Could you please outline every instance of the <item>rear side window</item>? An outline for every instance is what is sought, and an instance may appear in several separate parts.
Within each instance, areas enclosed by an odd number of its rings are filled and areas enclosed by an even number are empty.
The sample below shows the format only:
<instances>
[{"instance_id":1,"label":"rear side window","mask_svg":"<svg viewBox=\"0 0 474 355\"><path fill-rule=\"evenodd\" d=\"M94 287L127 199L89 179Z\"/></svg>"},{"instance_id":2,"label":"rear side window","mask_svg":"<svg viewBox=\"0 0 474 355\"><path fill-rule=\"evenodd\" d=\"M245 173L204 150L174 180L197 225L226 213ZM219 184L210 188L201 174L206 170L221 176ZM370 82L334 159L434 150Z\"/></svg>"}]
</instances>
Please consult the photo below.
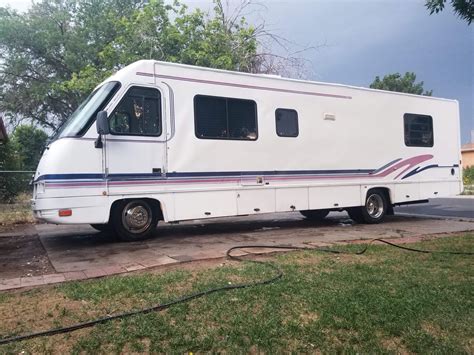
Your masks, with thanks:
<instances>
[{"instance_id":1,"label":"rear side window","mask_svg":"<svg viewBox=\"0 0 474 355\"><path fill-rule=\"evenodd\" d=\"M278 109L275 111L276 127L276 131L278 136L283 137L297 137L299 133L298 124L298 116L297 111L290 109Z\"/></svg>"},{"instance_id":2,"label":"rear side window","mask_svg":"<svg viewBox=\"0 0 474 355\"><path fill-rule=\"evenodd\" d=\"M196 95L194 99L195 133L197 138L206 139L252 140L256 140L258 136L257 123L257 112L256 103L251 100L247 100L230 98Z\"/></svg>"},{"instance_id":3,"label":"rear side window","mask_svg":"<svg viewBox=\"0 0 474 355\"><path fill-rule=\"evenodd\" d=\"M159 90L153 88L137 87L132 87L127 92L121 101L115 109L109 119L111 133L117 135L160 136L162 132L161 117L161 96Z\"/></svg>"},{"instance_id":4,"label":"rear side window","mask_svg":"<svg viewBox=\"0 0 474 355\"><path fill-rule=\"evenodd\" d=\"M421 147L433 147L434 143L433 128L433 120L431 116L425 115L406 113L404 116L404 128L405 144L406 146Z\"/></svg>"}]
</instances>

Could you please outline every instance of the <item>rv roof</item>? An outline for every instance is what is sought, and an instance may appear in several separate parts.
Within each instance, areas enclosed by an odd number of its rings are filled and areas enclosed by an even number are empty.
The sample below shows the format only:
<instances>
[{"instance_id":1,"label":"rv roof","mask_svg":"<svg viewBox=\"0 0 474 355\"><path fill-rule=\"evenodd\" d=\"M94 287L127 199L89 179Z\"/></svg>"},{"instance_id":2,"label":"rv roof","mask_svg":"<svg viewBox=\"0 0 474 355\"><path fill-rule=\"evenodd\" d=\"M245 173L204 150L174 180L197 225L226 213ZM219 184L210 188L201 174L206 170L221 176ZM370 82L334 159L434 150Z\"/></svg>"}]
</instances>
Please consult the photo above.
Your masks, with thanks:
<instances>
[{"instance_id":1,"label":"rv roof","mask_svg":"<svg viewBox=\"0 0 474 355\"><path fill-rule=\"evenodd\" d=\"M364 87L360 87L343 84L331 83L297 79L288 78L277 75L261 74L256 74L234 71L210 68L176 63L167 62L152 60L140 60L129 65L129 67L134 66L140 66L140 64L149 63L156 63L163 66L169 66L183 68L196 71L203 71L228 74L243 77L256 77L280 81L296 83L301 83L313 85L320 85L346 88L366 91L390 93L390 94L422 98L434 100L440 100L454 102L459 102L456 100L429 96L417 95L413 94L390 91L374 89Z\"/></svg>"}]
</instances>

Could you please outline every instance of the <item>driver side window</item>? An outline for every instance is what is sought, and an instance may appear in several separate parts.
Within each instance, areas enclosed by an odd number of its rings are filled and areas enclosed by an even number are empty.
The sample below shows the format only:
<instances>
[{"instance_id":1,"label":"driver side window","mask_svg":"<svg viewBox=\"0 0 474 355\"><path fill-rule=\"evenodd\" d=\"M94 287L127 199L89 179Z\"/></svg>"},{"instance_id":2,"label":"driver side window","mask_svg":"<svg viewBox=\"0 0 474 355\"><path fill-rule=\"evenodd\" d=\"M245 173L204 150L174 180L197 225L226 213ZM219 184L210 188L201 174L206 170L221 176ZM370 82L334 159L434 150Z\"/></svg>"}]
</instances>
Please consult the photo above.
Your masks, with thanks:
<instances>
[{"instance_id":1,"label":"driver side window","mask_svg":"<svg viewBox=\"0 0 474 355\"><path fill-rule=\"evenodd\" d=\"M161 117L161 96L159 90L153 88L137 87L131 87L122 99L109 118L111 133L117 135L160 136L162 132Z\"/></svg>"}]
</instances>

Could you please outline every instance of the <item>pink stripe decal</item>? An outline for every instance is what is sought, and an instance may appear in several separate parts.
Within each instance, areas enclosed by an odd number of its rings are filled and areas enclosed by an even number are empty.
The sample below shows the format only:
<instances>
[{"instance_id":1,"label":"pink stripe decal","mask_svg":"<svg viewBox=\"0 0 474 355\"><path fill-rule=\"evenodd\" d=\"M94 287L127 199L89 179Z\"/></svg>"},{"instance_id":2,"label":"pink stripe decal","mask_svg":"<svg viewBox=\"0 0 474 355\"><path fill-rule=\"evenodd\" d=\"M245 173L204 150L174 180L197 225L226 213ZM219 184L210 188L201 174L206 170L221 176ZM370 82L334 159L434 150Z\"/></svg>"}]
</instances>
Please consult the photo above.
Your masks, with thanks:
<instances>
[{"instance_id":1,"label":"pink stripe decal","mask_svg":"<svg viewBox=\"0 0 474 355\"><path fill-rule=\"evenodd\" d=\"M311 180L342 180L363 178L366 179L383 178L388 176L393 173L398 173L392 180L396 180L408 170L417 165L433 158L433 155L427 154L417 156L399 161L395 161L376 174L369 173L365 174L329 175L331 174L323 175L296 175L264 176L265 181L288 181ZM235 177L187 178L174 178L139 180L117 181L109 181L108 184L111 187L117 186L156 185L164 185L162 184L172 185L194 183L238 183L244 181L251 182L256 180L254 176ZM105 187L105 181L88 181L86 182L76 181L70 182L47 182L46 185L49 188L64 188L87 187Z\"/></svg>"},{"instance_id":2,"label":"pink stripe decal","mask_svg":"<svg viewBox=\"0 0 474 355\"><path fill-rule=\"evenodd\" d=\"M242 84L222 82L218 81L206 80L190 78L174 76L167 75L163 75L141 72L136 72L136 75L161 78L163 79L167 79L183 81L198 83L210 84L224 86L236 87L240 88L261 90L288 93L316 96L336 98L345 99L352 99L352 97L350 96L331 94L315 92L304 91L284 89L269 87Z\"/></svg>"},{"instance_id":3,"label":"pink stripe decal","mask_svg":"<svg viewBox=\"0 0 474 355\"><path fill-rule=\"evenodd\" d=\"M386 168L386 169L379 173L373 176L384 177L397 170L406 167L393 179L396 179L400 177L403 173L410 169L414 166L419 164L425 161L429 160L433 158L433 155L429 154L425 154L427 155L423 155L417 156L403 160L390 167Z\"/></svg>"}]
</instances>

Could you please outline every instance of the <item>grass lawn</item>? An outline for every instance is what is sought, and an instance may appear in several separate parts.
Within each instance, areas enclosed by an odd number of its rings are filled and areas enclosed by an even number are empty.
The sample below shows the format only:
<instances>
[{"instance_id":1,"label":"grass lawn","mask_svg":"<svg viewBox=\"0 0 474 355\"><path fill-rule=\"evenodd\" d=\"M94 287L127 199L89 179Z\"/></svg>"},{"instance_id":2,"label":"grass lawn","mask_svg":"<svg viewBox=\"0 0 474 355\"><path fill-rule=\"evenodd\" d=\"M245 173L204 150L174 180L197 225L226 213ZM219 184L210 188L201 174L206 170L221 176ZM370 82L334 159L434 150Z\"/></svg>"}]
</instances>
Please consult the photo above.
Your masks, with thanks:
<instances>
[{"instance_id":1,"label":"grass lawn","mask_svg":"<svg viewBox=\"0 0 474 355\"><path fill-rule=\"evenodd\" d=\"M0 232L8 230L10 226L16 224L33 223L36 221L33 216L30 203L31 195L30 193L22 193L15 199L14 203L8 204L0 203Z\"/></svg>"},{"instance_id":2,"label":"grass lawn","mask_svg":"<svg viewBox=\"0 0 474 355\"><path fill-rule=\"evenodd\" d=\"M72 353L189 352L287 352L430 353L474 353L474 259L470 256L434 255L409 253L382 245L375 245L364 256L322 254L317 252L293 252L263 257L280 266L285 272L283 279L270 285L215 294L170 308L162 312L136 316L63 335L35 339L0 347L0 353L39 352ZM257 279L270 275L271 271L262 265L218 261L213 267L187 265L185 270L176 270L163 273L146 273L69 283L53 287L13 293L0 293L0 335L4 336L49 328L167 301L185 293L219 285ZM474 250L474 234L419 243L417 247L442 250ZM353 245L342 248L354 251L362 246Z\"/></svg>"}]
</instances>

